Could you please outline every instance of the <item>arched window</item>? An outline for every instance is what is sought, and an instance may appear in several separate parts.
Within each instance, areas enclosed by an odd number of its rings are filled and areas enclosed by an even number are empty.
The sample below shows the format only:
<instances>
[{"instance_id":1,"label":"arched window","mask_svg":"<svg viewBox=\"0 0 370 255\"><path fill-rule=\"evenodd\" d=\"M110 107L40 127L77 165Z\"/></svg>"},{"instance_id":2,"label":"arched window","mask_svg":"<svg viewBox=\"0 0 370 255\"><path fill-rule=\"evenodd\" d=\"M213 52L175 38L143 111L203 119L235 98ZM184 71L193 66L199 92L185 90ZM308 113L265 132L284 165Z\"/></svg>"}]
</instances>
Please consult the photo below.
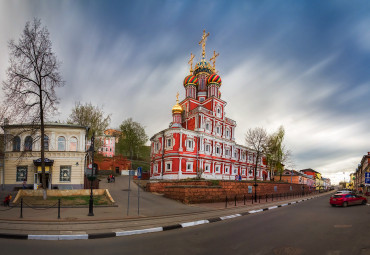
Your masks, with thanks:
<instances>
[{"instance_id":1,"label":"arched window","mask_svg":"<svg viewBox=\"0 0 370 255\"><path fill-rule=\"evenodd\" d=\"M72 137L70 138L69 151L77 151L77 139L76 137Z\"/></svg>"},{"instance_id":2,"label":"arched window","mask_svg":"<svg viewBox=\"0 0 370 255\"><path fill-rule=\"evenodd\" d=\"M44 149L45 151L49 151L49 138L46 134L44 137Z\"/></svg>"},{"instance_id":3,"label":"arched window","mask_svg":"<svg viewBox=\"0 0 370 255\"><path fill-rule=\"evenodd\" d=\"M27 151L32 151L33 138L31 136L27 136L25 139L25 145L24 150Z\"/></svg>"},{"instance_id":4,"label":"arched window","mask_svg":"<svg viewBox=\"0 0 370 255\"><path fill-rule=\"evenodd\" d=\"M62 137L58 137L58 151L65 151L66 149L66 142L65 138L61 136Z\"/></svg>"},{"instance_id":5,"label":"arched window","mask_svg":"<svg viewBox=\"0 0 370 255\"><path fill-rule=\"evenodd\" d=\"M19 136L15 136L13 139L13 151L20 151L20 145L21 141Z\"/></svg>"}]
</instances>

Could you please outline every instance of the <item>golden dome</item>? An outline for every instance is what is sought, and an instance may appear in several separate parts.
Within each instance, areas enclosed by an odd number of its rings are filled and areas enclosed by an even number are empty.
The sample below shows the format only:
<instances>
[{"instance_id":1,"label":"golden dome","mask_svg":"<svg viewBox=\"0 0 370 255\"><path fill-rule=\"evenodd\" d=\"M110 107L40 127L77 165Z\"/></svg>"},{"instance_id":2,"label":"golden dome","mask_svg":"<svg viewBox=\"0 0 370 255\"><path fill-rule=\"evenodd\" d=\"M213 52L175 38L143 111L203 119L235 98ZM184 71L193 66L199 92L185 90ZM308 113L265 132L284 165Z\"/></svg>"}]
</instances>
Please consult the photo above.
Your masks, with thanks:
<instances>
[{"instance_id":1,"label":"golden dome","mask_svg":"<svg viewBox=\"0 0 370 255\"><path fill-rule=\"evenodd\" d=\"M173 114L178 113L180 113L181 114L183 110L180 104L179 105L178 95L177 93L177 95L176 104L173 106L172 111Z\"/></svg>"}]
</instances>

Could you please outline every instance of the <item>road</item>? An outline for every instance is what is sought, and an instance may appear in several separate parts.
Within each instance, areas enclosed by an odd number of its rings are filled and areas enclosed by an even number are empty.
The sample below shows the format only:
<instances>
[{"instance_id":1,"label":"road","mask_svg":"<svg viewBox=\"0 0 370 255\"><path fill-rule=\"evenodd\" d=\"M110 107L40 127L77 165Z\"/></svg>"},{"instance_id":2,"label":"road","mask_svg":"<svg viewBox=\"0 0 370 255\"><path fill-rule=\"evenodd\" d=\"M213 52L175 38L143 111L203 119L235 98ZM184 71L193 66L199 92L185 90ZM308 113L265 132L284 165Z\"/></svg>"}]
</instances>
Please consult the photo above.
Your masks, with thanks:
<instances>
[{"instance_id":1,"label":"road","mask_svg":"<svg viewBox=\"0 0 370 255\"><path fill-rule=\"evenodd\" d=\"M370 206L353 206L345 208L333 208L328 204L329 195L293 205L263 212L244 216L220 222L193 227L149 234L93 240L59 241L45 241L0 239L2 254L28 254L31 250L33 254L162 254L270 254L279 255L316 254L331 255L354 254L365 255L370 254Z\"/></svg>"}]
</instances>

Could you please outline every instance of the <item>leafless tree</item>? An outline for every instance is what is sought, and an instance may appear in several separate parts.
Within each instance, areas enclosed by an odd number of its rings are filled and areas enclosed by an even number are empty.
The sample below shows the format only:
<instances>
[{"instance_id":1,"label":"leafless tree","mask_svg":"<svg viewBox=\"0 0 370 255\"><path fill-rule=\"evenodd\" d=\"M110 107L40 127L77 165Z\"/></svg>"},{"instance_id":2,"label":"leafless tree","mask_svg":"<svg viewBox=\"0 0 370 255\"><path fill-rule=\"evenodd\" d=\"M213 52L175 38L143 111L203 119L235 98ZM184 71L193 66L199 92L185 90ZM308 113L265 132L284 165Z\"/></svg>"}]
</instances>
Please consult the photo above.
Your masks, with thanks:
<instances>
[{"instance_id":1,"label":"leafless tree","mask_svg":"<svg viewBox=\"0 0 370 255\"><path fill-rule=\"evenodd\" d=\"M28 122L36 128L40 129L41 151L42 183L45 191L46 188L45 163L45 133L44 122L47 117L56 112L56 107L58 103L58 99L56 95L55 89L64 85L64 83L59 72L60 63L52 49L52 45L47 28L41 26L41 21L36 18L31 22L27 22L17 44L14 40L9 41L10 57L10 65L7 71L7 80L3 82L3 88L5 95L5 104L9 106L12 110L11 114L17 120L23 123Z\"/></svg>"},{"instance_id":2,"label":"leafless tree","mask_svg":"<svg viewBox=\"0 0 370 255\"><path fill-rule=\"evenodd\" d=\"M248 130L245 136L245 141L248 147L249 147L256 152L255 170L254 173L255 185L254 183L255 189L255 201L257 201L257 191L256 193L257 187L257 182L256 184L257 178L256 180L257 167L259 164L259 160L267 143L268 139L268 137L267 133L265 129L260 127L259 127L252 129L248 129Z\"/></svg>"}]
</instances>

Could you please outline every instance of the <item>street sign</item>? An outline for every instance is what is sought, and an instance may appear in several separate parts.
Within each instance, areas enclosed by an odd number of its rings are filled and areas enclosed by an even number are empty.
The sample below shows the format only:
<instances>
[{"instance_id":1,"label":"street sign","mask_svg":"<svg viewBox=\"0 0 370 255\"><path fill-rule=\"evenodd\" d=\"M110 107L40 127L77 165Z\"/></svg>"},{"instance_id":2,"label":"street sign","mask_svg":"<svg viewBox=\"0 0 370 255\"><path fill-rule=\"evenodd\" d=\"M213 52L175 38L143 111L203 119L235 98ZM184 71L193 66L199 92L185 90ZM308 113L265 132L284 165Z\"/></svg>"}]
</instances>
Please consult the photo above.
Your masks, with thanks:
<instances>
[{"instance_id":1,"label":"street sign","mask_svg":"<svg viewBox=\"0 0 370 255\"><path fill-rule=\"evenodd\" d=\"M138 167L137 172L137 176L140 180L142 176L142 167Z\"/></svg>"},{"instance_id":2,"label":"street sign","mask_svg":"<svg viewBox=\"0 0 370 255\"><path fill-rule=\"evenodd\" d=\"M370 172L365 172L365 186L370 186Z\"/></svg>"}]
</instances>

